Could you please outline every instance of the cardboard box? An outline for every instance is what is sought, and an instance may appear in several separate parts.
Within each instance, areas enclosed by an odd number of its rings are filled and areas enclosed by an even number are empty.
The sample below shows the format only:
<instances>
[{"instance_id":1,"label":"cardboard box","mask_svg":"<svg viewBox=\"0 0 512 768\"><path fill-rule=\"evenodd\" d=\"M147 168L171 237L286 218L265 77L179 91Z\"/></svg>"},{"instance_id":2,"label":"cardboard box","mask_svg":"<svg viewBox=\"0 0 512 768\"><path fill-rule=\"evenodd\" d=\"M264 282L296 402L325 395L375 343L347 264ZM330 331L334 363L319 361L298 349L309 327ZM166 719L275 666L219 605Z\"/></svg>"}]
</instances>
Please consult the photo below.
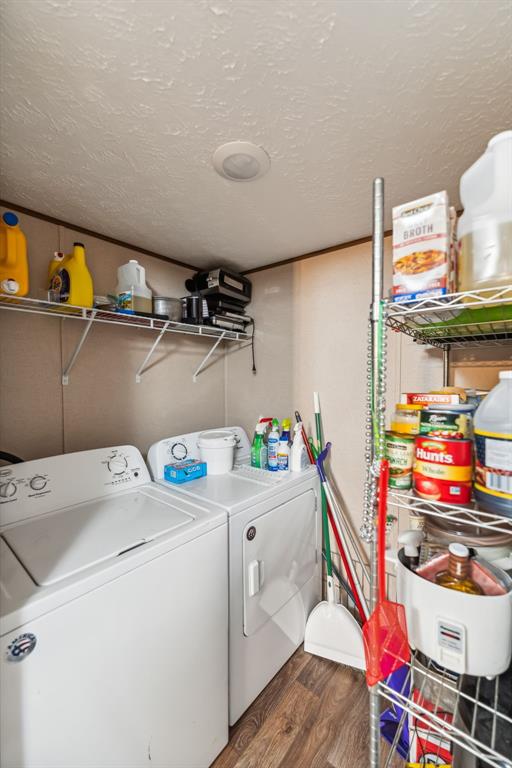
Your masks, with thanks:
<instances>
[{"instance_id":1,"label":"cardboard box","mask_svg":"<svg viewBox=\"0 0 512 768\"><path fill-rule=\"evenodd\" d=\"M426 197L393 208L393 301L419 300L431 296L441 296L455 291L455 274L453 245L454 229L453 215L450 221L448 198L446 190Z\"/></svg>"}]
</instances>

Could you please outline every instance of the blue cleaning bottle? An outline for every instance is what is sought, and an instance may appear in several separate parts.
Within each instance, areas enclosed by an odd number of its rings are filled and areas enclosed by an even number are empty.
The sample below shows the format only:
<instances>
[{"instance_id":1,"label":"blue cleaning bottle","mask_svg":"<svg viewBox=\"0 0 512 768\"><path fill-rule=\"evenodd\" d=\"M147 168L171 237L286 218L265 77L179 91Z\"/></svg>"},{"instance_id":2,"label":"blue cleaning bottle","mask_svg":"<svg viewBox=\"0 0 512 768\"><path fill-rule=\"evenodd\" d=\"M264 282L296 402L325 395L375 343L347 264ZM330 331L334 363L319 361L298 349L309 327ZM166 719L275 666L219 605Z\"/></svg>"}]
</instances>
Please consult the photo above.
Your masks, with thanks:
<instances>
[{"instance_id":1,"label":"blue cleaning bottle","mask_svg":"<svg viewBox=\"0 0 512 768\"><path fill-rule=\"evenodd\" d=\"M279 422L277 419L273 419L272 424L272 430L269 435L267 447L268 449L268 469L271 471L278 471L278 454L280 437L279 428Z\"/></svg>"}]
</instances>

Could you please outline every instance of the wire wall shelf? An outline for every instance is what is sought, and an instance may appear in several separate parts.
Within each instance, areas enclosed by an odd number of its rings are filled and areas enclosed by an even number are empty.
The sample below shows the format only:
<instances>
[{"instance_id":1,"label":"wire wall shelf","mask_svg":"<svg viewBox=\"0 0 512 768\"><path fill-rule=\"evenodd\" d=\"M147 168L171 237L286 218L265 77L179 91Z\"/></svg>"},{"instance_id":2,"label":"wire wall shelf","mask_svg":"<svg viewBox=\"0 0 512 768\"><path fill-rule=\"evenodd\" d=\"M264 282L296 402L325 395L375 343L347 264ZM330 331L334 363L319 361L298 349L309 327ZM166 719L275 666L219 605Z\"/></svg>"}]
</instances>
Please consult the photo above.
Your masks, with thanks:
<instances>
[{"instance_id":1,"label":"wire wall shelf","mask_svg":"<svg viewBox=\"0 0 512 768\"><path fill-rule=\"evenodd\" d=\"M176 334L214 339L214 343L193 374L194 383L221 342L251 341L251 335L244 332L229 330L207 325L194 325L175 321L137 315L129 315L93 308L82 307L23 297L15 297L0 294L0 309L15 311L64 319L82 320L86 323L79 341L62 375L62 385L69 384L69 375L76 361L84 343L94 323L99 323L155 331L159 332L144 360L135 374L136 383L140 383L143 373L147 368L150 359L165 334Z\"/></svg>"},{"instance_id":2,"label":"wire wall shelf","mask_svg":"<svg viewBox=\"0 0 512 768\"><path fill-rule=\"evenodd\" d=\"M440 297L430 297L419 301L385 302L386 322L390 328L412 337L416 342L441 348L452 347L467 347L512 344L512 285L503 287L456 293Z\"/></svg>"},{"instance_id":3,"label":"wire wall shelf","mask_svg":"<svg viewBox=\"0 0 512 768\"><path fill-rule=\"evenodd\" d=\"M512 518L479 510L475 503L470 506L454 505L447 503L426 500L418 497L408 492L396 492L390 489L388 495L388 505L400 509L420 515L428 515L440 518L447 523L454 525L471 526L475 535L485 536L486 533L495 532L509 534L512 538Z\"/></svg>"},{"instance_id":4,"label":"wire wall shelf","mask_svg":"<svg viewBox=\"0 0 512 768\"><path fill-rule=\"evenodd\" d=\"M385 763L387 768L400 742L413 746L413 759L419 764L440 765L446 762L445 753L454 754L453 765L477 765L476 760L469 763L456 760L464 754L460 750L495 768L512 768L512 677L510 671L491 680L464 675L457 675L435 667L434 663L419 654L414 653L399 682L393 683L391 678L379 684L380 695L390 703L397 726L393 739L392 748ZM423 753L428 744L428 755ZM418 752L422 755L417 762Z\"/></svg>"}]
</instances>

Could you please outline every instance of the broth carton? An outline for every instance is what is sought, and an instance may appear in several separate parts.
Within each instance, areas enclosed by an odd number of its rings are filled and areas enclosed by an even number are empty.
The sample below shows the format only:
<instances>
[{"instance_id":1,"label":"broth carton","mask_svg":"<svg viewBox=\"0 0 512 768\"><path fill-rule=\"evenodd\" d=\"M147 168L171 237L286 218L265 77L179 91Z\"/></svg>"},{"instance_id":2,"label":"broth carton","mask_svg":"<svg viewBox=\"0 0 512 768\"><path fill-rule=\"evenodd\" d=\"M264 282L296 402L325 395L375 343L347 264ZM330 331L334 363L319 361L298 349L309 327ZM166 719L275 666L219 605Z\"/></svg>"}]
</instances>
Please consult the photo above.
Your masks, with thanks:
<instances>
[{"instance_id":1,"label":"broth carton","mask_svg":"<svg viewBox=\"0 0 512 768\"><path fill-rule=\"evenodd\" d=\"M453 212L451 219L447 192L443 191L393 208L393 301L421 300L430 296L441 296L455 291L455 255L453 249Z\"/></svg>"}]
</instances>

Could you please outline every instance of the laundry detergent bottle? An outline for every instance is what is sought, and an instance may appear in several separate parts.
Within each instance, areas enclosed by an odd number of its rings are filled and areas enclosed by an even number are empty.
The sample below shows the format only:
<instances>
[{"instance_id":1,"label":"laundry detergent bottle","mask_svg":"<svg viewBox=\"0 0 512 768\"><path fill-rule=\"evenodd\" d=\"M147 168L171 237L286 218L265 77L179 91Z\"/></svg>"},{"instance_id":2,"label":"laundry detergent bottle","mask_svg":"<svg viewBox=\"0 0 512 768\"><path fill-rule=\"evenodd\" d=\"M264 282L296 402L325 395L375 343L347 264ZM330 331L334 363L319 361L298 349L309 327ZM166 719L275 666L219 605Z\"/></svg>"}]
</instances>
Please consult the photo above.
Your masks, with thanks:
<instances>
[{"instance_id":1,"label":"laundry detergent bottle","mask_svg":"<svg viewBox=\"0 0 512 768\"><path fill-rule=\"evenodd\" d=\"M512 370L500 371L498 385L494 387L477 409L474 419L474 431L476 452L474 493L478 506L488 512L505 515L512 518Z\"/></svg>"},{"instance_id":2,"label":"laundry detergent bottle","mask_svg":"<svg viewBox=\"0 0 512 768\"><path fill-rule=\"evenodd\" d=\"M53 293L53 300L75 306L88 307L93 307L93 282L85 260L85 249L83 243L75 242L73 246L73 252L57 262L55 256L50 265L49 271L51 275L50 284L50 289Z\"/></svg>"},{"instance_id":3,"label":"laundry detergent bottle","mask_svg":"<svg viewBox=\"0 0 512 768\"><path fill-rule=\"evenodd\" d=\"M29 275L27 255L26 238L19 226L18 217L13 213L8 211L3 214L0 224L0 292L14 296L27 296L29 288Z\"/></svg>"}]
</instances>

